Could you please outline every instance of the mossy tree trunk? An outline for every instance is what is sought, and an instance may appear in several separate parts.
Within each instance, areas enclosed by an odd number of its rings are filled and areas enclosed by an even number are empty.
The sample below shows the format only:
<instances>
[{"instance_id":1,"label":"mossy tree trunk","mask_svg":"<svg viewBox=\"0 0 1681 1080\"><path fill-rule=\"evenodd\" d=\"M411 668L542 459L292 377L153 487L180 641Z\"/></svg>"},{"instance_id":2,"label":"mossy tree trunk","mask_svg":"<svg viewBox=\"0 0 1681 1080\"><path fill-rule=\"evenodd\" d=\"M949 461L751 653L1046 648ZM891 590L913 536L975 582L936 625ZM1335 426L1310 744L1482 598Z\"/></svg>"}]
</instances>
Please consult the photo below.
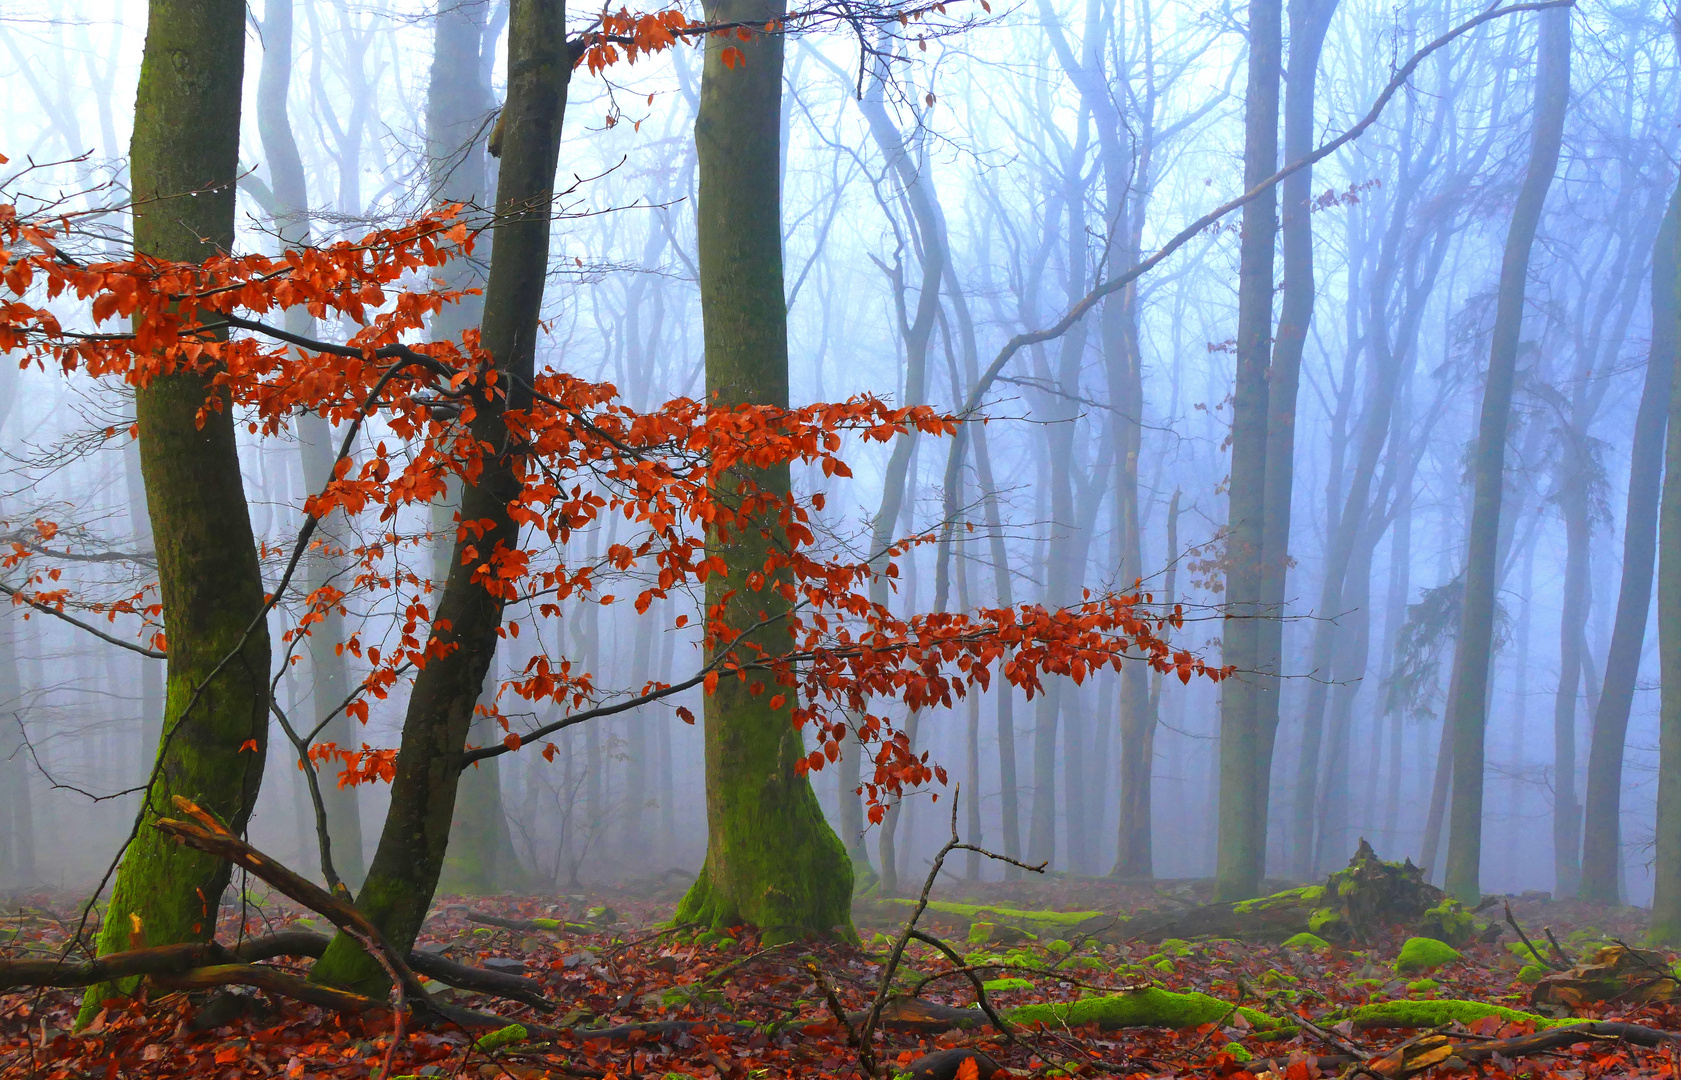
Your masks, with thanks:
<instances>
[{"instance_id":1,"label":"mossy tree trunk","mask_svg":"<svg viewBox=\"0 0 1681 1080\"><path fill-rule=\"evenodd\" d=\"M263 54L257 100L258 131L269 170L276 229L287 246L305 246L311 241L306 177L288 115L287 103L292 66L293 0L266 0L262 25ZM337 784L343 762L332 762L321 770L320 794L327 821L331 860L338 875L352 887L361 883L365 870L357 790ZM348 665L338 647L345 638L343 617L334 609L314 628L308 642L313 726L343 701L349 691ZM304 414L298 422L305 489L320 492L331 476L336 447L329 423L318 415ZM345 558L317 552L305 568L305 590L311 593L342 576ZM341 712L327 721L318 741L356 746L349 716ZM285 330L303 336L313 336L313 321L305 307L286 309ZM318 533L330 546L345 547L342 515L334 515Z\"/></svg>"},{"instance_id":2,"label":"mossy tree trunk","mask_svg":"<svg viewBox=\"0 0 1681 1080\"><path fill-rule=\"evenodd\" d=\"M1456 643L1448 714L1453 746L1453 775L1445 885L1449 894L1469 904L1479 900L1485 723L1499 566L1498 544L1506 446L1531 250L1558 160L1569 89L1570 10L1554 9L1540 14L1539 54L1535 80L1535 104L1529 161L1509 226L1499 282L1489 364L1472 464L1474 490L1460 630Z\"/></svg>"},{"instance_id":3,"label":"mossy tree trunk","mask_svg":"<svg viewBox=\"0 0 1681 1080\"><path fill-rule=\"evenodd\" d=\"M789 390L780 216L780 100L784 46L779 35L756 35L747 42L708 37L696 129L698 165L698 252L708 398L719 408L739 403L787 406ZM850 935L851 864L844 846L825 820L809 781L795 769L804 745L789 719L794 694L787 692L780 709L770 705L778 690L752 694L752 682L725 676L704 704L708 848L700 875L679 906L676 919L722 927L748 924L762 928L768 941L836 931ZM733 592L723 616L735 627L746 627L783 608L783 598L768 585L756 592L747 588L746 576L762 566L774 538L751 530L744 535L713 536L711 549L725 560L729 573L707 580L706 603L715 606ZM783 19L781 0L715 0L704 7L707 21L759 24ZM739 478L771 493L789 491L790 471L783 466L746 472ZM774 622L748 639L774 654L791 643L784 624ZM740 49L732 65L725 65L724 49ZM734 492L720 488L717 498L729 500Z\"/></svg>"},{"instance_id":4,"label":"mossy tree trunk","mask_svg":"<svg viewBox=\"0 0 1681 1080\"><path fill-rule=\"evenodd\" d=\"M1655 881L1650 937L1655 944L1681 945L1681 439L1670 437L1666 446L1659 522L1658 617L1661 694ZM1668 235L1671 245L1667 260L1655 260L1655 270L1666 263L1673 276L1681 265L1681 231L1671 230ZM1665 315L1670 342L1681 341L1681 303L1673 299ZM1668 424L1670 431L1681 431L1681 394L1670 394ZM1669 362L1681 368L1681 350L1672 349ZM1681 294L1681 275L1671 278L1670 288ZM1653 292L1664 286L1655 278ZM1654 347L1653 363L1660 360ZM1675 199L1681 202L1681 185Z\"/></svg>"},{"instance_id":5,"label":"mossy tree trunk","mask_svg":"<svg viewBox=\"0 0 1681 1080\"><path fill-rule=\"evenodd\" d=\"M183 374L157 378L136 394L141 464L157 555L160 593L168 637L167 702L157 765L146 798L145 819L123 858L98 944L100 953L129 949L136 927L150 946L209 939L230 871L225 860L171 843L149 826L177 794L188 797L242 831L257 796L265 755L268 707L269 637L261 615L264 595L236 449L232 408L206 375ZM136 252L173 260L195 261L232 246L246 6L238 0L151 0L130 151ZM85 1023L118 987L105 983L88 989L80 1019Z\"/></svg>"},{"instance_id":6,"label":"mossy tree trunk","mask_svg":"<svg viewBox=\"0 0 1681 1080\"><path fill-rule=\"evenodd\" d=\"M1243 208L1240 254L1237 344L1226 547L1226 619L1222 632L1223 661L1240 672L1222 684L1215 897L1223 902L1255 896L1264 873L1268 786L1257 765L1262 751L1257 700L1261 566L1269 407L1268 375L1273 337L1274 249L1277 232L1277 191L1271 187ZM1252 188L1277 170L1282 38L1282 0L1251 0L1249 7L1249 69L1246 95L1244 188Z\"/></svg>"},{"instance_id":7,"label":"mossy tree trunk","mask_svg":"<svg viewBox=\"0 0 1681 1080\"><path fill-rule=\"evenodd\" d=\"M1652 342L1631 448L1620 590L1601 694L1594 718L1586 780L1581 899L1607 903L1619 902L1621 786L1626 734L1645 636L1654 574L1659 494L1663 476L1664 446L1674 372L1681 331L1681 187L1675 187L1654 248L1652 287Z\"/></svg>"},{"instance_id":8,"label":"mossy tree trunk","mask_svg":"<svg viewBox=\"0 0 1681 1080\"><path fill-rule=\"evenodd\" d=\"M451 626L444 638L457 647L446 656L432 661L417 675L405 718L387 818L357 904L395 948L406 952L412 945L436 889L450 835L467 735L497 645L502 603L472 578L478 559L463 560L468 543L480 551L519 545L518 530L508 511L519 487L511 449L485 462L477 484L463 490L461 512L465 519L493 522L480 538L458 539L435 618ZM497 195L498 233L485 299L482 345L495 359L508 393L506 408L519 409L527 406L549 249L551 203L570 68L561 0L514 0L510 14L508 70L512 73L502 123L502 158ZM339 935L312 971L312 979L376 994L384 989L385 975L352 939ZM471 435L492 446L508 446L501 403L480 402Z\"/></svg>"}]
</instances>

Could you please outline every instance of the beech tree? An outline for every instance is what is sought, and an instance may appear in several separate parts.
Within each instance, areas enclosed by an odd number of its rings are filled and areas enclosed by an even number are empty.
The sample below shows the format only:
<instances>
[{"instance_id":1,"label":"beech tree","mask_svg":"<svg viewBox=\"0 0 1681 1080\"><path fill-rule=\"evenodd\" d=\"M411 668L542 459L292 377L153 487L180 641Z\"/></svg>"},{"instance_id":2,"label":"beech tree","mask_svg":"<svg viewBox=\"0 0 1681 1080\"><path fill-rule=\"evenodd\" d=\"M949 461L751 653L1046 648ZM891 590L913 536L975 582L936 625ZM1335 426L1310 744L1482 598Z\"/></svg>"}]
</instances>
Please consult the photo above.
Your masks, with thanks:
<instances>
[{"instance_id":1,"label":"beech tree","mask_svg":"<svg viewBox=\"0 0 1681 1080\"><path fill-rule=\"evenodd\" d=\"M145 792L142 818L122 859L98 943L102 952L126 949L136 940L157 944L209 940L230 869L222 859L178 847L150 827L149 822L172 811L171 798L182 794L242 829L256 800L267 742L269 643L264 597L234 438L234 416L214 368L160 372L136 384L136 425L148 509L158 557L159 590L168 636L167 706L157 759ZM192 264L232 245L245 22L244 4L234 1L152 0L131 147L135 253L138 258ZM113 987L98 984L86 994L82 1016L90 1018Z\"/></svg>"}]
</instances>

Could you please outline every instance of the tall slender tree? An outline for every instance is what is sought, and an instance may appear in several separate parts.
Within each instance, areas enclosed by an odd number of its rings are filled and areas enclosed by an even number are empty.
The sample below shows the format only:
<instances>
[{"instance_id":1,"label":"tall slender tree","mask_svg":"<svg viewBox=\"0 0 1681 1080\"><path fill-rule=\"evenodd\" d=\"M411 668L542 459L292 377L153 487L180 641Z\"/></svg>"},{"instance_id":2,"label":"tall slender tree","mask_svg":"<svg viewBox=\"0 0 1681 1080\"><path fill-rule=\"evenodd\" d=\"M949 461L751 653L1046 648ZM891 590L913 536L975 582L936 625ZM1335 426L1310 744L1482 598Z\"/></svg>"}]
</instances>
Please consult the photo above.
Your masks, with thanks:
<instances>
[{"instance_id":1,"label":"tall slender tree","mask_svg":"<svg viewBox=\"0 0 1681 1080\"><path fill-rule=\"evenodd\" d=\"M1657 550L1658 508L1664 473L1664 445L1679 341L1681 262L1676 256L1681 237L1681 189L1679 185L1671 198L1655 242L1652 261L1652 341L1633 433L1624 524L1622 576L1602 687L1593 723L1586 780L1580 899L1612 904L1619 901L1623 759L1629 719L1646 633Z\"/></svg>"},{"instance_id":2,"label":"tall slender tree","mask_svg":"<svg viewBox=\"0 0 1681 1080\"><path fill-rule=\"evenodd\" d=\"M1540 16L1529 160L1513 209L1503 255L1489 359L1472 466L1474 488L1460 629L1456 643L1448 717L1452 733L1453 772L1445 887L1450 894L1470 904L1479 900L1486 715L1493 633L1507 438L1524 311L1531 251L1559 158L1570 80L1570 8L1545 10Z\"/></svg>"}]
</instances>

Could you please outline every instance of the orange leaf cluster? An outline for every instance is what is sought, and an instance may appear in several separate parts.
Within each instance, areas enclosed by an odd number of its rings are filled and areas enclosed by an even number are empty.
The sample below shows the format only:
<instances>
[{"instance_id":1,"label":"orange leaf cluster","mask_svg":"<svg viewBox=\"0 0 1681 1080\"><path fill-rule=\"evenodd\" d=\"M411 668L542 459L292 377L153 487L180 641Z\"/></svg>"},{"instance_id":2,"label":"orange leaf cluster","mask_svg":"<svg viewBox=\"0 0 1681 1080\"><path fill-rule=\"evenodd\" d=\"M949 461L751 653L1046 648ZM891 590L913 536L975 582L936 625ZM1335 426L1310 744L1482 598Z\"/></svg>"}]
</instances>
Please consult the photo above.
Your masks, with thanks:
<instances>
[{"instance_id":1,"label":"orange leaf cluster","mask_svg":"<svg viewBox=\"0 0 1681 1080\"><path fill-rule=\"evenodd\" d=\"M440 495L452 475L471 485L494 449L473 436L467 424L484 410L497 410L519 449L513 466L520 485L508 508L524 538L517 547L485 542L491 523L464 519L458 526L458 550L474 581L507 606L558 619L566 603L630 603L645 618L654 602L727 571L718 546L742 534L770 539L769 555L705 615L701 633L709 665L688 684L649 683L633 696L653 702L700 683L709 694L723 678L744 682L819 736L804 769L837 759L847 729L873 751L875 770L865 789L873 802L943 777L876 706L888 701L913 711L946 706L999 677L1033 697L1049 675L1075 679L1132 661L1187 680L1224 674L1166 640L1182 619L1136 594L1107 594L1059 610L1035 606L902 616L868 599L875 575L897 576L897 559L932 536L907 537L877 559L840 557L819 548L812 521L824 498L760 486L767 469L797 463L834 480L851 476L841 453L847 439L879 445L911 429L936 437L955 432L957 420L926 407L894 408L870 396L787 409L674 399L648 412L627 407L613 386L546 369L528 385L512 385L469 330L459 342L421 342L427 318L461 295L429 285L426 273L473 248L474 237L450 207L352 242L267 256L225 254L200 265L137 259L83 263L64 252L73 221L29 222L0 205L0 348L31 364L142 386L166 372L201 372L215 389L204 408L236 408L254 433L275 434L305 410L344 424L377 415L385 433L358 462L341 456L329 483L303 505L315 519L335 512L377 523L379 539L354 550L359 570L348 588L324 587L311 594L283 641L290 650L353 592L383 599L394 641L366 646L356 633L339 644L372 668L346 712L366 722L369 704L444 650L429 598L436 586L394 560L395 549L430 539L399 533L396 518ZM601 700L594 679L566 658L539 651L505 690L578 713ZM267 319L292 305L359 326L343 345L287 338ZM778 595L784 650L774 653L724 616L755 594ZM610 514L630 522L635 534L593 563L568 561L567 540ZM315 749L346 764L344 783L390 778L394 751ZM557 729L558 724L517 733L479 755L518 750ZM602 587L614 580L635 584L622 600ZM69 306L81 324L71 329L56 312ZM18 544L8 565L32 554ZM128 319L133 331L103 324Z\"/></svg>"}]
</instances>

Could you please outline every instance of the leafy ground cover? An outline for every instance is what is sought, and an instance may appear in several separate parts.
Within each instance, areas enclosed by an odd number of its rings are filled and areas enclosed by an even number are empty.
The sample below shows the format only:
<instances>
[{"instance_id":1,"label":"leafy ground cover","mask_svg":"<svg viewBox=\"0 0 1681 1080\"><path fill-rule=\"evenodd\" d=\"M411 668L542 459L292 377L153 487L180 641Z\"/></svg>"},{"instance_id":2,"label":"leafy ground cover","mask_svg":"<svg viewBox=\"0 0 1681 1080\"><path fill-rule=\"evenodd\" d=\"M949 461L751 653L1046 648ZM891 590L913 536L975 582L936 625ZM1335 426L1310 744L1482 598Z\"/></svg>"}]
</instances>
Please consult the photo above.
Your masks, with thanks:
<instances>
[{"instance_id":1,"label":"leafy ground cover","mask_svg":"<svg viewBox=\"0 0 1681 1080\"><path fill-rule=\"evenodd\" d=\"M425 926L418 949L461 963L526 976L539 986L549 1008L429 985L441 998L522 1024L496 1035L409 1024L395 1049L390 1012L341 1013L239 987L204 991L148 986L142 998L107 1010L82 1032L71 1033L78 992L20 987L0 995L0 1075L51 1078L493 1076L518 1078L706 1076L737 1080L858 1075L848 1033L875 996L890 943L902 925L882 915L889 905L860 905L860 945L795 943L764 949L753 935L730 937L670 926L672 892L634 884L579 896L442 898ZM942 950L912 940L893 985L905 998L886 1009L877 1056L900 1072L936 1051L973 1047L1013 1074L1304 1080L1333 1075L1478 1075L1493 1077L1675 1076L1677 1062L1670 1046L1638 1047L1622 1037L1568 1033L1545 1053L1477 1055L1482 1041L1527 1036L1556 1018L1529 1014L1532 986L1520 973L1535 961L1500 942L1466 944L1460 957L1422 973L1395 970L1405 935L1397 932L1353 947L1269 944L1223 940L1136 943L1090 919L1039 921L1049 932L961 936L934 913L922 923L972 967L1013 1032L1002 1034L981 1021L972 980ZM1012 911L1130 912L1181 906L1195 900L1195 886L1169 883L1153 887L1054 878L947 890L948 918L972 905ZM1550 961L1559 963L1544 926L1572 962L1611 940L1639 941L1644 912L1519 898L1512 911ZM3 922L7 959L65 956L75 923L73 897L24 897ZM227 944L284 930L331 930L320 918L259 893L223 910L217 939ZM1145 1001L1185 1002L1168 994L1206 994L1219 1018L1180 1028L1106 1028L1103 997L1127 996L1132 1021ZM1681 1031L1681 1008L1659 1002L1581 1005L1575 1017ZM930 1076L962 1076L962 1055L947 1055ZM274 964L302 975L306 968L281 959Z\"/></svg>"}]
</instances>

